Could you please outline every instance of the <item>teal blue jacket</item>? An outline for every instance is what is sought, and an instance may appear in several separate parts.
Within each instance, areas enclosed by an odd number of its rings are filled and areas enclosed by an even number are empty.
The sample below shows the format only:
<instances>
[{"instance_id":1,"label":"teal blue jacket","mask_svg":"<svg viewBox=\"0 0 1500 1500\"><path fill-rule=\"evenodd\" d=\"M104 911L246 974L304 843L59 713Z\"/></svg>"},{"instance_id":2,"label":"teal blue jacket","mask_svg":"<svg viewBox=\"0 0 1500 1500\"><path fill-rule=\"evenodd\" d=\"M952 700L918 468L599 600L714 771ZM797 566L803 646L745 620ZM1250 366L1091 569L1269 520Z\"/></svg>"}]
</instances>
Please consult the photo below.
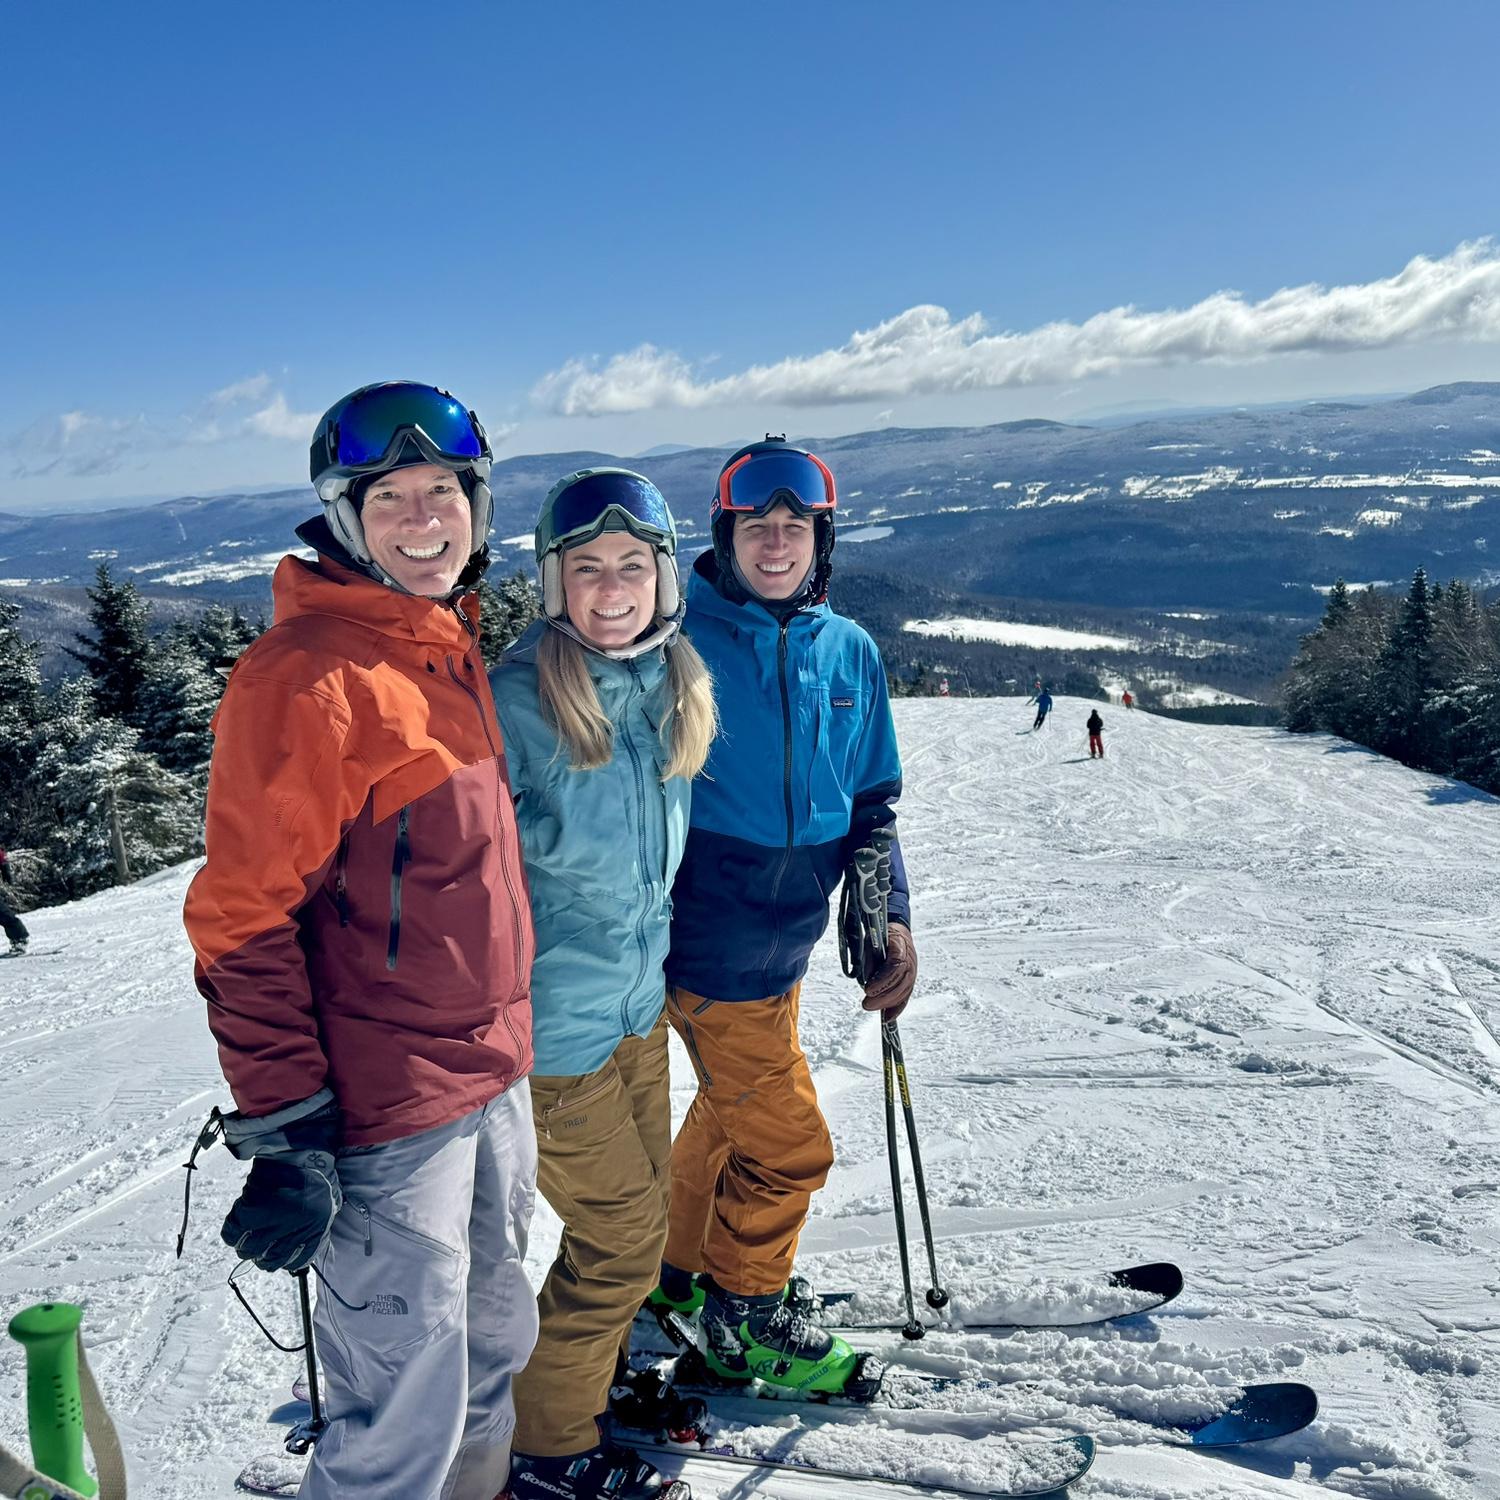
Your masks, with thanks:
<instances>
[{"instance_id":1,"label":"teal blue jacket","mask_svg":"<svg viewBox=\"0 0 1500 1500\"><path fill-rule=\"evenodd\" d=\"M490 673L521 835L536 935L532 990L536 1074L575 1076L600 1069L627 1035L647 1035L662 1012L673 880L682 857L689 818L690 784L683 777L661 780L671 747L658 732L666 716L669 689L664 654L659 649L627 663L585 653L602 707L616 729L612 761L597 770L573 770L555 732L543 721L537 688L536 647L548 625L538 623L529 629Z\"/></svg>"}]
</instances>

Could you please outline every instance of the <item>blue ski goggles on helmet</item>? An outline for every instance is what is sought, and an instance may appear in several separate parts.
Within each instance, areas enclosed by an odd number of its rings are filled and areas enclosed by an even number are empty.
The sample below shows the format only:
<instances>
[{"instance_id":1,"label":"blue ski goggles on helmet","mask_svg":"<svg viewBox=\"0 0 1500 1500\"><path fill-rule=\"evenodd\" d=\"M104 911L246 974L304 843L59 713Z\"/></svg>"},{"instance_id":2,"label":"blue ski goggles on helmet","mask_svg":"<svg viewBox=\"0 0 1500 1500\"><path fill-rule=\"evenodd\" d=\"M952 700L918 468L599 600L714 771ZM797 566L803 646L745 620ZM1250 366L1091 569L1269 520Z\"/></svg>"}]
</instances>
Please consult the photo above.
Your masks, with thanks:
<instances>
[{"instance_id":1,"label":"blue ski goggles on helmet","mask_svg":"<svg viewBox=\"0 0 1500 1500\"><path fill-rule=\"evenodd\" d=\"M452 396L433 387L413 383L395 382L367 388L350 398L320 436L325 450L323 472L342 472L345 476L378 471L394 462L404 442L411 440L432 462L462 467L488 460L490 452L484 433L474 414Z\"/></svg>"},{"instance_id":2,"label":"blue ski goggles on helmet","mask_svg":"<svg viewBox=\"0 0 1500 1500\"><path fill-rule=\"evenodd\" d=\"M809 453L772 451L749 454L719 475L717 498L718 509L730 513L760 515L782 502L798 515L831 511L836 508L836 490L832 473L821 460Z\"/></svg>"},{"instance_id":3,"label":"blue ski goggles on helmet","mask_svg":"<svg viewBox=\"0 0 1500 1500\"><path fill-rule=\"evenodd\" d=\"M568 486L556 499L551 512L550 525L553 546L605 529L612 511L629 530L645 539L673 544L674 526L666 501L657 487L640 476L619 472L602 472L589 475Z\"/></svg>"}]
</instances>

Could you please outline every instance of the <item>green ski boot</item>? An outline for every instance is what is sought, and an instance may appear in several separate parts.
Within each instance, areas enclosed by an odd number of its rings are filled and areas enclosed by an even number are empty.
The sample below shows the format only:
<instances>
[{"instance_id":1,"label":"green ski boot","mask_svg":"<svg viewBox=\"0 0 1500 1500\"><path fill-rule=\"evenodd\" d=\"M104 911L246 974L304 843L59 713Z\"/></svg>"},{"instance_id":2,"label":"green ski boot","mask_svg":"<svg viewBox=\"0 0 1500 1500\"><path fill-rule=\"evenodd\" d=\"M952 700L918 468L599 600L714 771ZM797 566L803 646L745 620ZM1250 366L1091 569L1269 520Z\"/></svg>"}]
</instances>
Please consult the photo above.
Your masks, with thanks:
<instances>
[{"instance_id":1,"label":"green ski boot","mask_svg":"<svg viewBox=\"0 0 1500 1500\"><path fill-rule=\"evenodd\" d=\"M660 1282L646 1298L642 1311L652 1315L669 1338L679 1346L683 1345L682 1328L692 1329L704 1304L705 1292L698 1276L663 1262Z\"/></svg>"},{"instance_id":2,"label":"green ski boot","mask_svg":"<svg viewBox=\"0 0 1500 1500\"><path fill-rule=\"evenodd\" d=\"M706 1295L699 1317L700 1347L709 1376L723 1383L746 1383L757 1380L766 1385L821 1397L840 1396L860 1402L872 1400L879 1388L885 1366L872 1355L856 1352L844 1340L829 1333L782 1293L754 1296L731 1294L706 1277L700 1279Z\"/></svg>"}]
</instances>

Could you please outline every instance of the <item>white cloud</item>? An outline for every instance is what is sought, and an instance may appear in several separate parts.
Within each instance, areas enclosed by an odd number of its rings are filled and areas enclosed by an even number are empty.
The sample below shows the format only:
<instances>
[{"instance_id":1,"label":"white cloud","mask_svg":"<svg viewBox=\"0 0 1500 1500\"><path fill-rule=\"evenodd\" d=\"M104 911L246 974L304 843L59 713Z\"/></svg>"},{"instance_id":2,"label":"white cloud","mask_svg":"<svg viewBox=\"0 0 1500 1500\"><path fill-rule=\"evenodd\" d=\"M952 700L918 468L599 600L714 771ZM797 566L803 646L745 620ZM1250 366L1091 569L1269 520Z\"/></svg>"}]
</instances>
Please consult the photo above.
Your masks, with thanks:
<instances>
[{"instance_id":1,"label":"white cloud","mask_svg":"<svg viewBox=\"0 0 1500 1500\"><path fill-rule=\"evenodd\" d=\"M264 372L232 384L212 393L209 398L209 404L215 407L221 407L262 401L271 389L271 377Z\"/></svg>"},{"instance_id":2,"label":"white cloud","mask_svg":"<svg viewBox=\"0 0 1500 1500\"><path fill-rule=\"evenodd\" d=\"M256 435L281 440L299 440L309 443L321 413L297 413L290 410L284 394L277 392L269 404L249 415L245 420L245 430Z\"/></svg>"},{"instance_id":3,"label":"white cloud","mask_svg":"<svg viewBox=\"0 0 1500 1500\"><path fill-rule=\"evenodd\" d=\"M1242 364L1287 354L1327 354L1382 349L1443 339L1500 340L1500 252L1491 240L1464 243L1444 258L1416 257L1394 276L1358 285L1287 287L1256 303L1233 291L1220 291L1183 310L1141 311L1128 305L1104 311L1080 323L1054 322L1026 332L991 332L979 313L956 320L942 306L915 306L868 330L856 332L842 347L704 380L681 355L646 344L605 361L573 359L538 382L531 395L536 405L561 416L602 416L671 407L693 409L739 402L811 406L1067 382L1126 370L1197 363Z\"/></svg>"}]
</instances>

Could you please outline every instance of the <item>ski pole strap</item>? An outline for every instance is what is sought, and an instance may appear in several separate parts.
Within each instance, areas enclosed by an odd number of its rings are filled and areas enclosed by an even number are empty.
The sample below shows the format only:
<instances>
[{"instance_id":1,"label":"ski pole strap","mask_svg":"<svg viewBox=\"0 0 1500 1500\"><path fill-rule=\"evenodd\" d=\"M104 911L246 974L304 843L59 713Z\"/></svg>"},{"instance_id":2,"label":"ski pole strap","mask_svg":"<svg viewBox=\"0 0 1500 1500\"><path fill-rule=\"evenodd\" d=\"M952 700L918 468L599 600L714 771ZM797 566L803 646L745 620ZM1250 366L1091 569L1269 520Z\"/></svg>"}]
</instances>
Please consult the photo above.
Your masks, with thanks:
<instances>
[{"instance_id":1,"label":"ski pole strap","mask_svg":"<svg viewBox=\"0 0 1500 1500\"><path fill-rule=\"evenodd\" d=\"M183 1253L189 1218L192 1174L196 1169L196 1158L201 1151L210 1147L224 1136L223 1116L216 1105L194 1144L188 1162L184 1164L186 1175L184 1185L184 1214L177 1241L176 1256L180 1259Z\"/></svg>"},{"instance_id":2,"label":"ski pole strap","mask_svg":"<svg viewBox=\"0 0 1500 1500\"><path fill-rule=\"evenodd\" d=\"M879 854L874 847L863 847L855 851L846 870L840 905L840 954L843 971L862 985L868 984L885 956L884 901L879 889Z\"/></svg>"},{"instance_id":3,"label":"ski pole strap","mask_svg":"<svg viewBox=\"0 0 1500 1500\"><path fill-rule=\"evenodd\" d=\"M61 1485L35 1471L4 1445L0 1443L0 1494L11 1500L87 1500L80 1492Z\"/></svg>"}]
</instances>

